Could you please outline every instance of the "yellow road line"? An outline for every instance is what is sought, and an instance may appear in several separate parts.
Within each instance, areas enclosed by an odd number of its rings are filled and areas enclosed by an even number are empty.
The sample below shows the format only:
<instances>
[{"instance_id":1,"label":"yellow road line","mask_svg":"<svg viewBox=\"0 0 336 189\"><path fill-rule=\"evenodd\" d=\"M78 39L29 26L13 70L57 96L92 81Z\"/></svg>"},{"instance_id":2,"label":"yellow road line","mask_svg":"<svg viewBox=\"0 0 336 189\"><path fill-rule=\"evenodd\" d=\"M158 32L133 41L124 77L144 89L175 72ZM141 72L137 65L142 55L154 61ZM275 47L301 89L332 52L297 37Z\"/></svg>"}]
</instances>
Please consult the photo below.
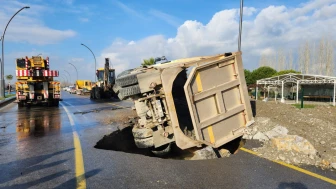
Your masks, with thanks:
<instances>
[{"instance_id":1,"label":"yellow road line","mask_svg":"<svg viewBox=\"0 0 336 189\"><path fill-rule=\"evenodd\" d=\"M81 145L80 140L78 134L74 128L75 123L73 119L73 118L68 110L65 106L61 104L64 109L66 112L70 121L71 126L72 126L74 146L75 150L74 152L75 158L75 167L76 185L77 187L75 188L85 189L86 187L86 181L85 174L84 163Z\"/></svg>"},{"instance_id":2,"label":"yellow road line","mask_svg":"<svg viewBox=\"0 0 336 189\"><path fill-rule=\"evenodd\" d=\"M323 176L316 173L311 172L302 168L300 168L296 166L285 163L280 161L274 160L269 160L271 161L287 167L295 170L308 175L319 179L335 185L336 185L336 180L331 179ZM259 155L255 152L251 150L244 148L240 148L242 151L255 155L259 157L262 157Z\"/></svg>"},{"instance_id":3,"label":"yellow road line","mask_svg":"<svg viewBox=\"0 0 336 189\"><path fill-rule=\"evenodd\" d=\"M196 79L195 77L196 81L197 87L198 92L202 92L203 90L201 79L200 74L198 71L196 74ZM210 143L214 144L215 143L215 139L213 131L213 127L211 125L207 127L208 135L209 135Z\"/></svg>"},{"instance_id":4,"label":"yellow road line","mask_svg":"<svg viewBox=\"0 0 336 189\"><path fill-rule=\"evenodd\" d=\"M83 157L82 152L80 141L77 132L75 132L73 133L74 139L75 157L75 174L76 178L77 188L84 189L86 188L86 181L85 174Z\"/></svg>"}]
</instances>

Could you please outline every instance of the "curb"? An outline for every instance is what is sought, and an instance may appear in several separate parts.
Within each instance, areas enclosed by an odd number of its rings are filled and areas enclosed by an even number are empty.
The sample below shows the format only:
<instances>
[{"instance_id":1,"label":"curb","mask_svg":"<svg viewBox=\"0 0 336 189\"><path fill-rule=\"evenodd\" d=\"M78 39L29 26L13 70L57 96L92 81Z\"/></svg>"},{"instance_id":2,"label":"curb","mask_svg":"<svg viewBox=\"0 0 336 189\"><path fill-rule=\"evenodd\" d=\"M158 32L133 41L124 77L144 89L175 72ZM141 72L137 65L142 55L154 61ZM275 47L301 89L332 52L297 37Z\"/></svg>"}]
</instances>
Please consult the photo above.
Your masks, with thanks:
<instances>
[{"instance_id":1,"label":"curb","mask_svg":"<svg viewBox=\"0 0 336 189\"><path fill-rule=\"evenodd\" d=\"M0 103L0 107L6 106L8 104L12 102L16 99L16 96L12 96L14 97L10 97L4 100L1 100Z\"/></svg>"}]
</instances>

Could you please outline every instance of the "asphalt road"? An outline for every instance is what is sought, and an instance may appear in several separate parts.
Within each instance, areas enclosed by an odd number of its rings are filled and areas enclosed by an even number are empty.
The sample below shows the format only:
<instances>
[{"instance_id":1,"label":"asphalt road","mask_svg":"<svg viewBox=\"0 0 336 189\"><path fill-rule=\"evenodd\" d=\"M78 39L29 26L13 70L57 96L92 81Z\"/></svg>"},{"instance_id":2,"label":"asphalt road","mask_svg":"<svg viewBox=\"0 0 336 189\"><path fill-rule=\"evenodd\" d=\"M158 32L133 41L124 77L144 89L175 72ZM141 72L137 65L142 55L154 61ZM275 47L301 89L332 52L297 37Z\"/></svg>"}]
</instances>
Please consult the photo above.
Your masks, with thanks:
<instances>
[{"instance_id":1,"label":"asphalt road","mask_svg":"<svg viewBox=\"0 0 336 189\"><path fill-rule=\"evenodd\" d=\"M116 105L131 106L130 102L117 102L107 103L92 101L86 96L71 95L63 92L63 101L59 107L35 107L18 109L16 104L12 103L0 109L0 188L75 188L77 184L91 188L280 188L336 188L333 184L276 163L263 159L252 154L241 151L236 155L221 159L193 161L163 159L136 154L97 149L93 147L103 136L115 130L115 126L103 126L94 119L95 114L91 113L83 114L73 114L80 111L88 111L99 108L110 108ZM312 168L306 168L331 179L336 180L336 173Z\"/></svg>"}]
</instances>

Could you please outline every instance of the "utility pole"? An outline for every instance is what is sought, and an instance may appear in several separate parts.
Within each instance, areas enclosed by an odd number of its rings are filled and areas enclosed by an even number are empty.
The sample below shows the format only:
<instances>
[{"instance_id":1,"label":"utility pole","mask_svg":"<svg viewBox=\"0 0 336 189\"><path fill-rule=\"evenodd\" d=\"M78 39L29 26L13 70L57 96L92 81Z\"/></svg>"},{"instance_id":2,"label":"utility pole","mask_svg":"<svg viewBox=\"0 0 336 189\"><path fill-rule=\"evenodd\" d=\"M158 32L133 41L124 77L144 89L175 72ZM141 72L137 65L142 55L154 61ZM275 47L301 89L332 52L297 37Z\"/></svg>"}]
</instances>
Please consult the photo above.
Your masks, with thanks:
<instances>
[{"instance_id":1,"label":"utility pole","mask_svg":"<svg viewBox=\"0 0 336 189\"><path fill-rule=\"evenodd\" d=\"M90 50L94 58L95 62L95 69L94 73L95 83L96 81L96 69L97 71L96 64L96 58L94 54L91 49L84 44L82 43L81 45L85 46L88 50Z\"/></svg>"},{"instance_id":2,"label":"utility pole","mask_svg":"<svg viewBox=\"0 0 336 189\"><path fill-rule=\"evenodd\" d=\"M5 89L4 71L4 37L8 26L11 21L18 13L24 9L27 9L31 7L27 6L24 6L26 7L23 7L19 10L12 16L7 24L3 33L1 37L2 45L2 51L1 66L0 83L0 97L5 97L5 92L4 87Z\"/></svg>"}]
</instances>

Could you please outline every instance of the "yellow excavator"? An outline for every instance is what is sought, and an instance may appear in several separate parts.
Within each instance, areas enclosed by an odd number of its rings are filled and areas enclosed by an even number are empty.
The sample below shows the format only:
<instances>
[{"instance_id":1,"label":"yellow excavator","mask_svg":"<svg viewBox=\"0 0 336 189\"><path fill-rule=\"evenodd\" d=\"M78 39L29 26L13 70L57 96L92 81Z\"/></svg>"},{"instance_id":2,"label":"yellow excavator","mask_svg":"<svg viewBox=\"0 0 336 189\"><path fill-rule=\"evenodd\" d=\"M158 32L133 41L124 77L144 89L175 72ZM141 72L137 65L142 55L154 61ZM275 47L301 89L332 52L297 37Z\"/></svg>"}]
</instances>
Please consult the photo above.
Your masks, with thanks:
<instances>
[{"instance_id":1,"label":"yellow excavator","mask_svg":"<svg viewBox=\"0 0 336 189\"><path fill-rule=\"evenodd\" d=\"M93 86L90 93L90 99L109 99L112 97L116 97L116 94L112 89L115 84L115 69L109 67L109 58L105 58L105 64L104 68L98 68L96 71L97 81Z\"/></svg>"}]
</instances>

